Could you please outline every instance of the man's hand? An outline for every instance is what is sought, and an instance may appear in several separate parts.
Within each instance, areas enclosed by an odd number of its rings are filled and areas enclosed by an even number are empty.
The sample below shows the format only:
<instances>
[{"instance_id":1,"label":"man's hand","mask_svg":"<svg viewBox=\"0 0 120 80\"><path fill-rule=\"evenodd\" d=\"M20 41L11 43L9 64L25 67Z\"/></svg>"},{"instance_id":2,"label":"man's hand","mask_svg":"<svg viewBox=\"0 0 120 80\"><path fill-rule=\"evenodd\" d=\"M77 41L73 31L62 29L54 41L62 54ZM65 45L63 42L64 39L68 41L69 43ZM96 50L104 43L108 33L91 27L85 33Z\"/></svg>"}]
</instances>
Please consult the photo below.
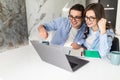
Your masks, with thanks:
<instances>
[{"instance_id":1,"label":"man's hand","mask_svg":"<svg viewBox=\"0 0 120 80\"><path fill-rule=\"evenodd\" d=\"M71 44L72 48L76 50L81 48L81 46L74 42Z\"/></svg>"},{"instance_id":2,"label":"man's hand","mask_svg":"<svg viewBox=\"0 0 120 80\"><path fill-rule=\"evenodd\" d=\"M48 38L48 33L45 28L45 27L41 25L41 26L38 27L38 29L40 36L41 37L45 39Z\"/></svg>"}]
</instances>

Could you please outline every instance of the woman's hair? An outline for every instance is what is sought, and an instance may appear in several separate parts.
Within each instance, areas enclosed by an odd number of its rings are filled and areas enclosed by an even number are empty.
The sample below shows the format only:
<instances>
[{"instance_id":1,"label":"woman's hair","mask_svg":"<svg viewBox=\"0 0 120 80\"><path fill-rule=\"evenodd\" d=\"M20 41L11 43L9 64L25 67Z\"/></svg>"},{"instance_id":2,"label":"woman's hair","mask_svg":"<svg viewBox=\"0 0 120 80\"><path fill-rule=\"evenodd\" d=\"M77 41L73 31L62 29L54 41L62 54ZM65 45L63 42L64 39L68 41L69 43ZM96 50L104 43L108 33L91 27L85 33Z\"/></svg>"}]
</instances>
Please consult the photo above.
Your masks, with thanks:
<instances>
[{"instance_id":1,"label":"woman's hair","mask_svg":"<svg viewBox=\"0 0 120 80\"><path fill-rule=\"evenodd\" d=\"M88 5L85 9L84 15L85 14L86 16L86 12L89 10L93 10L95 14L97 22L102 18L106 18L105 15L104 8L102 4L98 3L92 3ZM84 34L85 34L85 38L87 38L87 34L89 34L89 29L90 28L86 27L86 30ZM112 28L109 23L106 23L106 29L108 29Z\"/></svg>"},{"instance_id":2,"label":"woman's hair","mask_svg":"<svg viewBox=\"0 0 120 80\"><path fill-rule=\"evenodd\" d=\"M99 3L91 3L93 4L89 4L86 8L85 11L85 15L88 10L93 10L96 16L97 23L101 18L105 18L105 14L103 5Z\"/></svg>"},{"instance_id":3,"label":"woman's hair","mask_svg":"<svg viewBox=\"0 0 120 80\"><path fill-rule=\"evenodd\" d=\"M82 17L84 17L84 6L80 4L76 4L74 5L70 8L69 13L69 15L71 10L76 10L82 12Z\"/></svg>"}]
</instances>

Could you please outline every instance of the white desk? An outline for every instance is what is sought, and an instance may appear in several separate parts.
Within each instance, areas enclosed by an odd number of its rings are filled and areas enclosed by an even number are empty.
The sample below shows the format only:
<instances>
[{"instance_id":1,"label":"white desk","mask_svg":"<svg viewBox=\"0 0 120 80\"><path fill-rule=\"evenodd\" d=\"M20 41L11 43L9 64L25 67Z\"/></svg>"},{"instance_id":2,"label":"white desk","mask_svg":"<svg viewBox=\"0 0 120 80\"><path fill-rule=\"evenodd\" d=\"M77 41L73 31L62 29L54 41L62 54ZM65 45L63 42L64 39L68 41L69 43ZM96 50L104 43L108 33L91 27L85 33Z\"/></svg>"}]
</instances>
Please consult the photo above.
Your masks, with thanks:
<instances>
[{"instance_id":1,"label":"white desk","mask_svg":"<svg viewBox=\"0 0 120 80\"><path fill-rule=\"evenodd\" d=\"M8 51L1 53L0 54L0 80L120 80L120 64L119 66L115 66L109 63L110 62L104 59L96 59L88 58L88 59L90 62L86 65L81 68L75 72L72 73L57 67L49 64L42 61L32 46L28 45L20 48Z\"/></svg>"}]
</instances>

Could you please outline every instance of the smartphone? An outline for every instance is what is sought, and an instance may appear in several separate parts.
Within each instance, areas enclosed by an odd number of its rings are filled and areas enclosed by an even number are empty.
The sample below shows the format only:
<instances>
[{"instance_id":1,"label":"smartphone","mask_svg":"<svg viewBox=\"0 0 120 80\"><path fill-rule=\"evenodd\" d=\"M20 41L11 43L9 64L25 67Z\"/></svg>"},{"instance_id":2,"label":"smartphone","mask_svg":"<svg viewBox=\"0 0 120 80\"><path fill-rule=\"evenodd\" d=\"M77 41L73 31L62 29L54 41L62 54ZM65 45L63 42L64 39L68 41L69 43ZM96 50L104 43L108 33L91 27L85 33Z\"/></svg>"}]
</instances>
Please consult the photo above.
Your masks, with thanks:
<instances>
[{"instance_id":1,"label":"smartphone","mask_svg":"<svg viewBox=\"0 0 120 80\"><path fill-rule=\"evenodd\" d=\"M43 44L49 45L49 42L47 41L42 41Z\"/></svg>"}]
</instances>

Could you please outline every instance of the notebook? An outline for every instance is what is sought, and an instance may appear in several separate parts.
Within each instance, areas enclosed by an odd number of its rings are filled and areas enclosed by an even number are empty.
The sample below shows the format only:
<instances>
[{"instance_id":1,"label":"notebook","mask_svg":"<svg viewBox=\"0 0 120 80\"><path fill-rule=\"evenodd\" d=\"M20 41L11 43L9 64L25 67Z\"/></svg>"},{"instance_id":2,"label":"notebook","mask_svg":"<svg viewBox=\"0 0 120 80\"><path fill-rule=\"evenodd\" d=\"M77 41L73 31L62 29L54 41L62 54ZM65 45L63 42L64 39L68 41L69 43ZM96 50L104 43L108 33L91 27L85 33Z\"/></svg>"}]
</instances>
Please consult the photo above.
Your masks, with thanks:
<instances>
[{"instance_id":1,"label":"notebook","mask_svg":"<svg viewBox=\"0 0 120 80\"><path fill-rule=\"evenodd\" d=\"M90 61L83 59L81 59L79 58L74 56L68 55L67 55L70 51L68 50L71 50L65 47L54 45L48 45L40 43L37 41L31 41L32 44L35 49L42 60L50 64L54 65L58 67L66 70L72 72L76 71L76 70L85 65Z\"/></svg>"},{"instance_id":2,"label":"notebook","mask_svg":"<svg viewBox=\"0 0 120 80\"><path fill-rule=\"evenodd\" d=\"M92 50L85 50L84 52L84 56L87 57L97 58L101 58L101 57L98 51Z\"/></svg>"}]
</instances>

